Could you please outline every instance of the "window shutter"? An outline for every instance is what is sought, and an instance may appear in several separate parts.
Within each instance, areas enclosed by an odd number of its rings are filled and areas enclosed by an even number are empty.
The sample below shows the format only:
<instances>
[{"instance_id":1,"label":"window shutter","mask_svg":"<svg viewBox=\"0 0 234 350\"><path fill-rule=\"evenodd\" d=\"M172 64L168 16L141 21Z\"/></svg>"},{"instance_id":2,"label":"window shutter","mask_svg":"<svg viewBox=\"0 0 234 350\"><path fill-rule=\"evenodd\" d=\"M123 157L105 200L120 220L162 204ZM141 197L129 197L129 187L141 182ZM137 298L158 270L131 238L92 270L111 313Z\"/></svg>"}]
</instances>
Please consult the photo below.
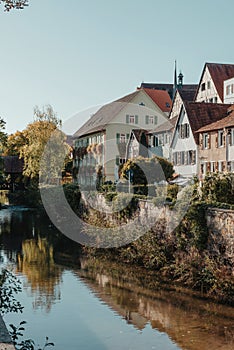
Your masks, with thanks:
<instances>
[{"instance_id":1,"label":"window shutter","mask_svg":"<svg viewBox=\"0 0 234 350\"><path fill-rule=\"evenodd\" d=\"M184 124L186 125L186 138L189 138L189 124L188 123Z\"/></svg>"},{"instance_id":2,"label":"window shutter","mask_svg":"<svg viewBox=\"0 0 234 350\"><path fill-rule=\"evenodd\" d=\"M207 172L210 172L210 162L207 162Z\"/></svg>"},{"instance_id":3,"label":"window shutter","mask_svg":"<svg viewBox=\"0 0 234 350\"><path fill-rule=\"evenodd\" d=\"M210 143L211 136L209 132L208 134L208 149L212 148L211 147L211 141Z\"/></svg>"},{"instance_id":4,"label":"window shutter","mask_svg":"<svg viewBox=\"0 0 234 350\"><path fill-rule=\"evenodd\" d=\"M129 134L126 134L126 141L130 140L129 139Z\"/></svg>"},{"instance_id":5,"label":"window shutter","mask_svg":"<svg viewBox=\"0 0 234 350\"><path fill-rule=\"evenodd\" d=\"M129 115L126 115L126 123L129 124Z\"/></svg>"},{"instance_id":6,"label":"window shutter","mask_svg":"<svg viewBox=\"0 0 234 350\"><path fill-rule=\"evenodd\" d=\"M184 153L184 164L187 165L188 163L188 153L186 150Z\"/></svg>"},{"instance_id":7,"label":"window shutter","mask_svg":"<svg viewBox=\"0 0 234 350\"><path fill-rule=\"evenodd\" d=\"M118 156L116 156L116 165L120 165L120 161L119 160L120 157Z\"/></svg>"},{"instance_id":8,"label":"window shutter","mask_svg":"<svg viewBox=\"0 0 234 350\"><path fill-rule=\"evenodd\" d=\"M225 134L223 134L223 145L225 148L226 139Z\"/></svg>"},{"instance_id":9,"label":"window shutter","mask_svg":"<svg viewBox=\"0 0 234 350\"><path fill-rule=\"evenodd\" d=\"M191 163L194 164L196 163L196 151L192 151L192 159Z\"/></svg>"},{"instance_id":10,"label":"window shutter","mask_svg":"<svg viewBox=\"0 0 234 350\"><path fill-rule=\"evenodd\" d=\"M138 115L135 115L135 124L138 124Z\"/></svg>"},{"instance_id":11,"label":"window shutter","mask_svg":"<svg viewBox=\"0 0 234 350\"><path fill-rule=\"evenodd\" d=\"M219 168L219 164L217 160L215 163L215 171L218 172Z\"/></svg>"},{"instance_id":12,"label":"window shutter","mask_svg":"<svg viewBox=\"0 0 234 350\"><path fill-rule=\"evenodd\" d=\"M215 136L215 146L217 149L218 145L218 131Z\"/></svg>"},{"instance_id":13,"label":"window shutter","mask_svg":"<svg viewBox=\"0 0 234 350\"><path fill-rule=\"evenodd\" d=\"M158 121L158 116L154 116L154 124L157 125Z\"/></svg>"},{"instance_id":14,"label":"window shutter","mask_svg":"<svg viewBox=\"0 0 234 350\"><path fill-rule=\"evenodd\" d=\"M177 164L180 165L180 161L181 157L180 156L180 152L178 152L177 155Z\"/></svg>"},{"instance_id":15,"label":"window shutter","mask_svg":"<svg viewBox=\"0 0 234 350\"><path fill-rule=\"evenodd\" d=\"M203 142L204 134L199 133L201 134L199 134L200 140L200 149L203 149Z\"/></svg>"},{"instance_id":16,"label":"window shutter","mask_svg":"<svg viewBox=\"0 0 234 350\"><path fill-rule=\"evenodd\" d=\"M118 132L116 135L116 141L118 145L120 142L120 134Z\"/></svg>"},{"instance_id":17,"label":"window shutter","mask_svg":"<svg viewBox=\"0 0 234 350\"><path fill-rule=\"evenodd\" d=\"M149 116L147 114L145 118L145 123L148 124L149 124Z\"/></svg>"}]
</instances>

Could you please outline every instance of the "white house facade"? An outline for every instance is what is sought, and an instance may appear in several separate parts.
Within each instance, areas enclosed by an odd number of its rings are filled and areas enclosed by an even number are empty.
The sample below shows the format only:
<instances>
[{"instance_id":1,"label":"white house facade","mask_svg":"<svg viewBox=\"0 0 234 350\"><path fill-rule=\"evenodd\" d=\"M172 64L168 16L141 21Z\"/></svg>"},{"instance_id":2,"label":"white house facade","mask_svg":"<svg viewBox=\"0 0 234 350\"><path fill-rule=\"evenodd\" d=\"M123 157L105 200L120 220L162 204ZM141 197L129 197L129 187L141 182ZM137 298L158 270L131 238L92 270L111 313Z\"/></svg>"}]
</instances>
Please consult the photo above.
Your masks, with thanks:
<instances>
[{"instance_id":1,"label":"white house facade","mask_svg":"<svg viewBox=\"0 0 234 350\"><path fill-rule=\"evenodd\" d=\"M182 105L177 123L175 127L172 141L171 146L171 160L174 164L175 172L180 175L186 177L191 177L197 174L198 168L197 170L197 165L198 147L195 141L186 110Z\"/></svg>"},{"instance_id":2,"label":"white house facade","mask_svg":"<svg viewBox=\"0 0 234 350\"><path fill-rule=\"evenodd\" d=\"M224 103L229 104L233 104L234 102L234 76L233 78L225 80L224 83Z\"/></svg>"}]
</instances>

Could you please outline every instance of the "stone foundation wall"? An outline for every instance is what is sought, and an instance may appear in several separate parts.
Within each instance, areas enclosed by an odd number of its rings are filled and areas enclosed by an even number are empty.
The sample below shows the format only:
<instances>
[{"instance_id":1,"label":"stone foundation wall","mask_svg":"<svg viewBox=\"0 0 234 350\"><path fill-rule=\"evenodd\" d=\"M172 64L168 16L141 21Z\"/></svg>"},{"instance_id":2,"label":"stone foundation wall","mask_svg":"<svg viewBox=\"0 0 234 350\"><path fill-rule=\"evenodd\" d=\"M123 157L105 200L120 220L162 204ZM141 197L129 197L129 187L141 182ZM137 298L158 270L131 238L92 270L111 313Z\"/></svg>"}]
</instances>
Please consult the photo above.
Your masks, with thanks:
<instances>
[{"instance_id":1,"label":"stone foundation wall","mask_svg":"<svg viewBox=\"0 0 234 350\"><path fill-rule=\"evenodd\" d=\"M234 211L230 210L214 208L209 208L207 212L207 225L209 234L208 245L209 249L213 255L218 255L222 254L223 257L227 259L234 265Z\"/></svg>"}]
</instances>

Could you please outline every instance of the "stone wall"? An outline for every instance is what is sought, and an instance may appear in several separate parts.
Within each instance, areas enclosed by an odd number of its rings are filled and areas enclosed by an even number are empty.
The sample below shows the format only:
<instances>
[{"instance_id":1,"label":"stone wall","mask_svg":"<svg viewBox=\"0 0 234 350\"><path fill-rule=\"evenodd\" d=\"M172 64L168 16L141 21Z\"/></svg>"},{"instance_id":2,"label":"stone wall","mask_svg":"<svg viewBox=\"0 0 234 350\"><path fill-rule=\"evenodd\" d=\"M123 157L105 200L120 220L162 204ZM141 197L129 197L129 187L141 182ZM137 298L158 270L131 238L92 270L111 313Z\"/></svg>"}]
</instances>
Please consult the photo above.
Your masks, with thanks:
<instances>
[{"instance_id":1,"label":"stone wall","mask_svg":"<svg viewBox=\"0 0 234 350\"><path fill-rule=\"evenodd\" d=\"M214 208L209 208L207 212L207 224L209 235L208 246L212 254L217 255L223 254L221 255L227 259L234 265L234 211L230 210Z\"/></svg>"}]
</instances>

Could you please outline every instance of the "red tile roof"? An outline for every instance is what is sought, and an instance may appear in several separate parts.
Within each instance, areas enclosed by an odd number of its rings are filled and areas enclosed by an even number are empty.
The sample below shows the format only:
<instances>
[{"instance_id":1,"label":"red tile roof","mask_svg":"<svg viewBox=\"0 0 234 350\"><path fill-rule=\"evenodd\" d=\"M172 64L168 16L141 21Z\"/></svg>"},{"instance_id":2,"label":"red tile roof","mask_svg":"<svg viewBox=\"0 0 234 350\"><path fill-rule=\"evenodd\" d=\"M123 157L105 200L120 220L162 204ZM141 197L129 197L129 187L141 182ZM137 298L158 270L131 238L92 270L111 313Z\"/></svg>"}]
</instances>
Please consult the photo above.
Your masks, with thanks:
<instances>
[{"instance_id":1,"label":"red tile roof","mask_svg":"<svg viewBox=\"0 0 234 350\"><path fill-rule=\"evenodd\" d=\"M160 90L145 88L141 89L144 90L150 97L158 106L163 112L170 112L171 107L172 105L172 101L169 94L166 90Z\"/></svg>"},{"instance_id":2,"label":"red tile roof","mask_svg":"<svg viewBox=\"0 0 234 350\"><path fill-rule=\"evenodd\" d=\"M227 116L227 111L230 106L230 105L225 104L203 103L205 102L200 103L196 102L184 102L184 104L190 124L195 140L197 144L199 143L197 130L207 125L217 121Z\"/></svg>"},{"instance_id":3,"label":"red tile roof","mask_svg":"<svg viewBox=\"0 0 234 350\"><path fill-rule=\"evenodd\" d=\"M232 127L234 126L234 106L233 106L227 110L227 116L217 121L207 125L197 130L197 133L202 132L206 132L210 131L215 130Z\"/></svg>"}]
</instances>

